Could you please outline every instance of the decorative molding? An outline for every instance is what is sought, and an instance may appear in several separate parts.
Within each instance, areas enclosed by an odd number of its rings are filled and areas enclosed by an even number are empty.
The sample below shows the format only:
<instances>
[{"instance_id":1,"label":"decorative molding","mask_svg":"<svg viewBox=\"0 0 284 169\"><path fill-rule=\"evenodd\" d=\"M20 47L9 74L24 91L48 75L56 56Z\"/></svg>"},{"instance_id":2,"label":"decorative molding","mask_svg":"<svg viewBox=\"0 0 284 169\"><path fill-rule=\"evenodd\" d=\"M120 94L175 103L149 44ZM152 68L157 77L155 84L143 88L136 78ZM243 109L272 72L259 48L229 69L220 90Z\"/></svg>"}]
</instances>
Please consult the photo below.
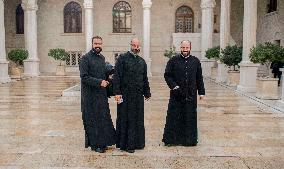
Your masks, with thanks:
<instances>
[{"instance_id":1,"label":"decorative molding","mask_svg":"<svg viewBox=\"0 0 284 169\"><path fill-rule=\"evenodd\" d=\"M200 5L201 9L203 9L213 8L217 5L216 4L215 0L201 0L201 7Z\"/></svg>"},{"instance_id":2,"label":"decorative molding","mask_svg":"<svg viewBox=\"0 0 284 169\"><path fill-rule=\"evenodd\" d=\"M85 9L93 9L94 5L93 4L93 0L84 0L84 1L83 5Z\"/></svg>"},{"instance_id":3,"label":"decorative molding","mask_svg":"<svg viewBox=\"0 0 284 169\"><path fill-rule=\"evenodd\" d=\"M33 10L37 11L38 9L37 1L35 0L22 0L22 4L21 4L24 11L33 11Z\"/></svg>"},{"instance_id":4,"label":"decorative molding","mask_svg":"<svg viewBox=\"0 0 284 169\"><path fill-rule=\"evenodd\" d=\"M144 10L145 9L150 9L152 5L152 1L150 0L143 0L142 5Z\"/></svg>"}]
</instances>

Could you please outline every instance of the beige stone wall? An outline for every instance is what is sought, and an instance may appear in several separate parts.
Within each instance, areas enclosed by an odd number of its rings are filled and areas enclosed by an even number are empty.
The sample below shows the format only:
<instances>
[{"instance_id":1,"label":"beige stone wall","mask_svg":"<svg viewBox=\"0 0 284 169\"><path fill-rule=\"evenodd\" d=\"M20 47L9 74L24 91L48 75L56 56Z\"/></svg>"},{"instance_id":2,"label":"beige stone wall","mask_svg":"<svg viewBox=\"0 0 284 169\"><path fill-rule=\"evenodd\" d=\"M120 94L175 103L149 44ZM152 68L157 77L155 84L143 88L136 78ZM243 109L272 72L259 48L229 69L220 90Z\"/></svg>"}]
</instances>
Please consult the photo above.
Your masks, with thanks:
<instances>
[{"instance_id":1,"label":"beige stone wall","mask_svg":"<svg viewBox=\"0 0 284 169\"><path fill-rule=\"evenodd\" d=\"M54 60L47 55L50 48L63 48L69 51L85 51L84 18L84 10L82 15L83 27L83 33L75 34L67 34L63 33L63 10L65 5L72 0L41 0L38 4L39 8L37 12L38 16L38 53L40 61L40 72L54 72L57 64ZM151 47L152 69L153 75L162 75L167 61L167 59L163 56L164 50L169 48L172 43L172 34L175 30L175 12L177 8L183 5L186 5L192 8L194 12L194 33L201 33L200 23L201 25L201 17L200 0L152 0L153 4L151 10ZM143 13L142 0L128 0L128 1L132 8L132 33L124 34L112 33L112 11L113 5L119 0L94 0L94 34L102 36L104 40L103 53L108 61L114 64L114 53L126 51L129 49L129 42L133 37L137 37L143 40ZM15 35L15 16L16 4L21 2L20 0L5 1L5 13L6 39L6 47L9 48L24 47L24 35ZM219 31L220 7L220 0L216 0L217 6L214 10L214 14L217 15L217 21L214 25L214 29ZM74 0L78 2L83 9L83 0Z\"/></svg>"},{"instance_id":2,"label":"beige stone wall","mask_svg":"<svg viewBox=\"0 0 284 169\"><path fill-rule=\"evenodd\" d=\"M266 0L259 0L258 3L258 21L257 40L259 43L270 42L275 42L275 40L281 40L281 45L284 46L284 32L283 34L284 26L283 20L284 14L284 1L282 1L278 0L278 10L277 12L267 13L266 8Z\"/></svg>"},{"instance_id":3,"label":"beige stone wall","mask_svg":"<svg viewBox=\"0 0 284 169\"><path fill-rule=\"evenodd\" d=\"M21 0L10 0L4 2L4 11L5 19L4 17L5 29L6 46L7 54L11 49L18 48L23 48L25 47L24 40L24 34L16 34L16 11L17 5L21 3Z\"/></svg>"},{"instance_id":4,"label":"beige stone wall","mask_svg":"<svg viewBox=\"0 0 284 169\"><path fill-rule=\"evenodd\" d=\"M71 0L64 0L60 1L54 0L41 0L39 4L38 17L38 43L40 63L40 68L41 72L53 72L57 63L47 56L48 49L59 47L69 50L79 51L84 51L85 47L84 26L84 11L83 14L83 33L79 34L63 34L63 6ZM193 10L195 15L194 24L194 33L200 33L201 15L200 4L200 0L153 0L153 4L151 10L151 46L152 70L154 75L162 74L167 60L163 55L164 50L170 47L172 43L172 34L175 28L175 10L182 5L189 5ZM104 39L104 54L109 62L114 63L114 53L129 50L129 42L131 38L136 37L142 39L143 33L143 17L142 0L133 1L129 1L132 8L132 33L126 34L116 34L112 33L112 7L118 0L96 0L94 4L94 34L101 35ZM257 42L273 41L279 39L281 40L281 45L283 45L283 21L281 21L283 14L283 2L279 2L279 12L275 14L266 14L266 9L265 0L258 0L258 25ZM12 48L24 48L24 36L15 34L15 13L16 7L20 0L5 1L5 17L6 39L7 52ZM231 33L234 40L240 45L242 45L242 38L243 2L232 1L231 18ZM220 0L216 0L217 4L213 14L217 16L217 21L214 25L214 29L219 31L220 15ZM76 0L82 7L83 9L83 0Z\"/></svg>"},{"instance_id":5,"label":"beige stone wall","mask_svg":"<svg viewBox=\"0 0 284 169\"><path fill-rule=\"evenodd\" d=\"M243 0L231 0L231 14L230 19L231 17L231 22L230 26L232 38L233 38L237 45L242 46L243 32L243 26L244 4Z\"/></svg>"},{"instance_id":6,"label":"beige stone wall","mask_svg":"<svg viewBox=\"0 0 284 169\"><path fill-rule=\"evenodd\" d=\"M41 0L38 6L39 8L37 12L38 16L38 53L40 61L40 72L55 72L57 63L53 59L48 56L49 49L54 48L63 48L68 51L84 51L85 49L84 23L84 11L82 14L82 21L83 25L82 29L83 33L73 34L64 34L63 14L64 6L72 0L60 0L62 1L54 0ZM83 0L74 0L79 3L83 10Z\"/></svg>"}]
</instances>

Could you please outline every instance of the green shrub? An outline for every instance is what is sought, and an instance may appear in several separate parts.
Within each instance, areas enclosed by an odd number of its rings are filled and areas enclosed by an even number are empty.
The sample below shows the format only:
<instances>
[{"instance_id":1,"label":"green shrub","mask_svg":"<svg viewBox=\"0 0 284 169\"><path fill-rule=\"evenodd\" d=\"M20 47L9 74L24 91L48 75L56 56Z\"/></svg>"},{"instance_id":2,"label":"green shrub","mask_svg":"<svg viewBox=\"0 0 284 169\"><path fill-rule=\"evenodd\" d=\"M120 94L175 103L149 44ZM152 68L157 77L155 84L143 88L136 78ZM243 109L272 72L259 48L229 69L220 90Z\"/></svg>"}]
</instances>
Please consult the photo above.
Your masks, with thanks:
<instances>
[{"instance_id":1,"label":"green shrub","mask_svg":"<svg viewBox=\"0 0 284 169\"><path fill-rule=\"evenodd\" d=\"M65 50L66 49L57 48L55 49L50 49L48 55L49 56L55 59L55 60L59 60L60 62L60 66L62 65L61 63L62 61L66 61L68 58L69 57L68 54Z\"/></svg>"},{"instance_id":2,"label":"green shrub","mask_svg":"<svg viewBox=\"0 0 284 169\"><path fill-rule=\"evenodd\" d=\"M242 47L239 47L236 45L233 46L228 46L224 49L222 49L221 54L220 61L229 67L233 66L234 70L236 70L236 66L240 67L237 65L241 62L242 58Z\"/></svg>"},{"instance_id":3,"label":"green shrub","mask_svg":"<svg viewBox=\"0 0 284 169\"><path fill-rule=\"evenodd\" d=\"M218 47L213 47L208 49L206 52L206 53L205 57L209 59L217 59L215 60L219 59L220 55L220 46L216 46Z\"/></svg>"},{"instance_id":4,"label":"green shrub","mask_svg":"<svg viewBox=\"0 0 284 169\"><path fill-rule=\"evenodd\" d=\"M23 49L14 49L16 50L11 50L8 54L8 59L14 62L19 66L22 66L23 65L23 61L27 59L29 54L28 55L28 51Z\"/></svg>"},{"instance_id":5,"label":"green shrub","mask_svg":"<svg viewBox=\"0 0 284 169\"><path fill-rule=\"evenodd\" d=\"M164 55L165 57L170 58L174 57L177 53L175 50L176 48L175 47L171 47L170 50L165 50Z\"/></svg>"},{"instance_id":6,"label":"green shrub","mask_svg":"<svg viewBox=\"0 0 284 169\"><path fill-rule=\"evenodd\" d=\"M258 44L254 47L252 48L249 56L251 61L254 63L258 63L265 64L268 66L269 66L271 62L276 61L284 62L284 48L276 44L273 44L269 42L267 42L263 44Z\"/></svg>"}]
</instances>

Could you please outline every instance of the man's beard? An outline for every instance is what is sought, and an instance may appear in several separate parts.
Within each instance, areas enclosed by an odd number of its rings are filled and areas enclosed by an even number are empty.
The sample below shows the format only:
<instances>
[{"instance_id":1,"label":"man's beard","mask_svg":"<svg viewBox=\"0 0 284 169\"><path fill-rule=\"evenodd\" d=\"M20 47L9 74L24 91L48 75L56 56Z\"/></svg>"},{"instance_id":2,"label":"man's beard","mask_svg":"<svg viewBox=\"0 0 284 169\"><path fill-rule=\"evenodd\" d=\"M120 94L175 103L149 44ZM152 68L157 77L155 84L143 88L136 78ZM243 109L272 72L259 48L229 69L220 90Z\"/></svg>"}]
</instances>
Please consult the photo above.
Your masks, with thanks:
<instances>
[{"instance_id":1,"label":"man's beard","mask_svg":"<svg viewBox=\"0 0 284 169\"><path fill-rule=\"evenodd\" d=\"M183 51L180 53L184 56L189 56L190 55L190 51Z\"/></svg>"},{"instance_id":2,"label":"man's beard","mask_svg":"<svg viewBox=\"0 0 284 169\"><path fill-rule=\"evenodd\" d=\"M103 50L102 49L101 47L97 47L93 48L94 51L98 53L99 53Z\"/></svg>"},{"instance_id":3,"label":"man's beard","mask_svg":"<svg viewBox=\"0 0 284 169\"><path fill-rule=\"evenodd\" d=\"M140 51L140 49L131 49L131 50L134 54L138 54Z\"/></svg>"}]
</instances>

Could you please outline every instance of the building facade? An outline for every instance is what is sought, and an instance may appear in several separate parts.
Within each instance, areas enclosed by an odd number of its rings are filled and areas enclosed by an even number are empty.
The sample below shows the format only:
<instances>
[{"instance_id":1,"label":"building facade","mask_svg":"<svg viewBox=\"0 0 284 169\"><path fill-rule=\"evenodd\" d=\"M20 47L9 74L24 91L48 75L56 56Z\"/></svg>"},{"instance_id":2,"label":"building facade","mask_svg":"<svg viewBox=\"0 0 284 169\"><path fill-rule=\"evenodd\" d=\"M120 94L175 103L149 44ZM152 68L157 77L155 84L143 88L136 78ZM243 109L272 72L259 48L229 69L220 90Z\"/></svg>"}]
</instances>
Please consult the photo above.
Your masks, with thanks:
<instances>
[{"instance_id":1,"label":"building facade","mask_svg":"<svg viewBox=\"0 0 284 169\"><path fill-rule=\"evenodd\" d=\"M279 0L122 0L6 0L0 0L1 46L0 66L2 79L6 79L6 72L7 62L6 55L11 49L20 48L26 48L30 54L29 58L25 63L25 75L36 76L42 73L48 73L55 72L57 63L47 54L50 48L63 48L70 53L70 58L66 63L68 67L67 71L74 72L78 71L78 61L83 54L91 48L91 36L96 35L103 37L103 53L108 61L113 64L117 55L130 49L128 44L132 38L137 37L142 40L142 50L141 54L147 62L150 75L162 75L167 61L163 54L165 50L173 46L179 47L179 42L184 39L192 41L192 54L200 58L203 64L205 75L209 75L209 69L213 62L204 58L205 49L219 45L224 47L229 44L244 45L248 48L258 43L271 42L284 46L284 2Z\"/></svg>"}]
</instances>

